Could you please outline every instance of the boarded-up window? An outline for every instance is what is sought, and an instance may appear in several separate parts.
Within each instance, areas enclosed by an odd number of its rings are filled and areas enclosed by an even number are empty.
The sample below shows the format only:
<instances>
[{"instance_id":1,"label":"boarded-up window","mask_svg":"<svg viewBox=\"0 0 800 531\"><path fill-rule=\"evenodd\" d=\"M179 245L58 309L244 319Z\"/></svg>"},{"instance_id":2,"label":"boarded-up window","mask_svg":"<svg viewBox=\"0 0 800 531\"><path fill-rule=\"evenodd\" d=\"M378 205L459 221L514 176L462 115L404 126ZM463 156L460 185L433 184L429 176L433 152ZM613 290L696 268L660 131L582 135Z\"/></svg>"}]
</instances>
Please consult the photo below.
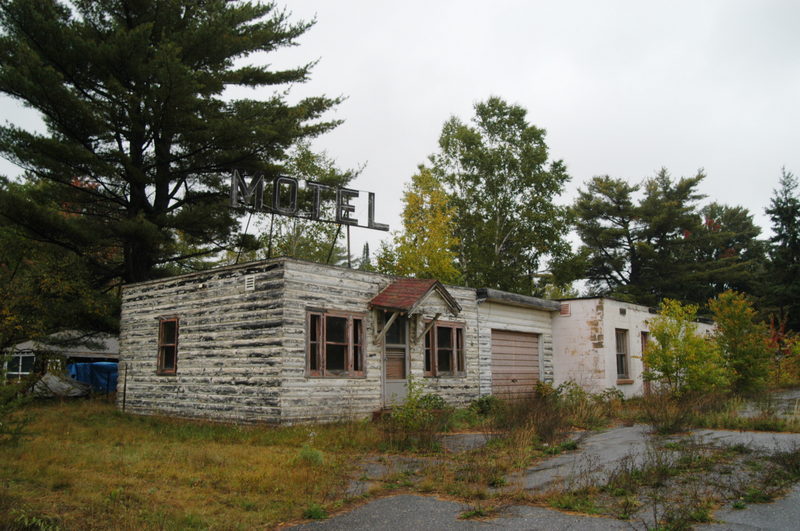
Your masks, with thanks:
<instances>
[{"instance_id":1,"label":"boarded-up window","mask_svg":"<svg viewBox=\"0 0 800 531\"><path fill-rule=\"evenodd\" d=\"M462 325L455 323L436 323L425 336L424 376L461 376L465 374L464 330Z\"/></svg>"},{"instance_id":2,"label":"boarded-up window","mask_svg":"<svg viewBox=\"0 0 800 531\"><path fill-rule=\"evenodd\" d=\"M179 322L177 317L161 318L159 321L159 330L158 351L157 374L175 374L177 371L178 334Z\"/></svg>"},{"instance_id":3,"label":"boarded-up window","mask_svg":"<svg viewBox=\"0 0 800 531\"><path fill-rule=\"evenodd\" d=\"M625 379L629 378L628 365L628 331L624 329L616 329L616 351L617 373L617 377L620 379Z\"/></svg>"},{"instance_id":4,"label":"boarded-up window","mask_svg":"<svg viewBox=\"0 0 800 531\"><path fill-rule=\"evenodd\" d=\"M364 326L362 317L348 314L328 312L309 312L307 318L306 350L307 362L307 374L311 376L334 377L358 377L364 375Z\"/></svg>"}]
</instances>

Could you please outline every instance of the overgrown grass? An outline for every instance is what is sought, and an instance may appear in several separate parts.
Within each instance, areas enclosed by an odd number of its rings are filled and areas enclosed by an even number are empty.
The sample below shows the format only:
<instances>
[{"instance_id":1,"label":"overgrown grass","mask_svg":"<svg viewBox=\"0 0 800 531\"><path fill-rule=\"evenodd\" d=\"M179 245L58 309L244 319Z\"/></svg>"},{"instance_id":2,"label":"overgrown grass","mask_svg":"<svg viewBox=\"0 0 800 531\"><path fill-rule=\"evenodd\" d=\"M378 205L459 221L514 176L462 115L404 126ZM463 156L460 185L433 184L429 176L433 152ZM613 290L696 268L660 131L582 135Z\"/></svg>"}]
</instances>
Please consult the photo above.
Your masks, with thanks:
<instances>
[{"instance_id":1,"label":"overgrown grass","mask_svg":"<svg viewBox=\"0 0 800 531\"><path fill-rule=\"evenodd\" d=\"M21 412L29 417L28 434L17 446L5 446L0 468L0 528L21 529L40 528L36 522L65 529L247 529L268 527L312 513L319 515L329 503L344 497L346 473L354 464L354 457L372 451L378 444L377 430L370 423L346 423L307 427L232 426L224 424L127 415L117 411L112 404L101 401L76 401L63 403L51 402L31 404Z\"/></svg>"}]
</instances>

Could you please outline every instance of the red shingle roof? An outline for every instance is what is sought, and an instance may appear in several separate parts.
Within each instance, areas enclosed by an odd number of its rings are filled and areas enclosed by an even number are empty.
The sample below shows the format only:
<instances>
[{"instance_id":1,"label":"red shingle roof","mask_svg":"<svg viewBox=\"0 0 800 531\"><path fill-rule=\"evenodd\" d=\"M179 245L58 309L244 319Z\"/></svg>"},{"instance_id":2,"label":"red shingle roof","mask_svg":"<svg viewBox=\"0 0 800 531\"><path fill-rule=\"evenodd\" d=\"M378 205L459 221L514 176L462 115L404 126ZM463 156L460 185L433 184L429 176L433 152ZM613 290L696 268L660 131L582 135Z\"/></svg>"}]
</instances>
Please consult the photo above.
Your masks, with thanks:
<instances>
[{"instance_id":1,"label":"red shingle roof","mask_svg":"<svg viewBox=\"0 0 800 531\"><path fill-rule=\"evenodd\" d=\"M435 279L420 279L404 278L396 281L388 286L369 302L371 306L387 309L403 311L409 311L420 299L426 295L437 282Z\"/></svg>"},{"instance_id":2,"label":"red shingle roof","mask_svg":"<svg viewBox=\"0 0 800 531\"><path fill-rule=\"evenodd\" d=\"M370 307L405 312L411 312L418 303L433 290L437 291L444 300L455 316L461 311L461 307L441 283L434 279L423 279L403 278L397 280L388 286L370 301Z\"/></svg>"}]
</instances>

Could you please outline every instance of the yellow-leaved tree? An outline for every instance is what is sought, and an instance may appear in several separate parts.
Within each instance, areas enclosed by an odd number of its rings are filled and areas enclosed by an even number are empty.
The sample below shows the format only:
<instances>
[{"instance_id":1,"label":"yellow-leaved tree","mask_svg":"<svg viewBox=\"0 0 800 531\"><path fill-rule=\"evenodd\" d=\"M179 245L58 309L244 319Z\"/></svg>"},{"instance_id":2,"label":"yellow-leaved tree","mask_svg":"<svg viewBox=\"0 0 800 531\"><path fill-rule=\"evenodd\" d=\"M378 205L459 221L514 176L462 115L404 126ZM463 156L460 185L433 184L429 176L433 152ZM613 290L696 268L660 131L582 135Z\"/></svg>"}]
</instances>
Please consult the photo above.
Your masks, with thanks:
<instances>
[{"instance_id":1,"label":"yellow-leaved tree","mask_svg":"<svg viewBox=\"0 0 800 531\"><path fill-rule=\"evenodd\" d=\"M395 234L393 245L383 245L378 258L378 268L382 271L398 275L422 278L434 278L446 283L459 283L461 274L456 266L456 257L454 249L458 242L453 229L454 209L449 203L449 196L440 182L427 167L421 165L403 194L404 207L402 215L403 231Z\"/></svg>"}]
</instances>

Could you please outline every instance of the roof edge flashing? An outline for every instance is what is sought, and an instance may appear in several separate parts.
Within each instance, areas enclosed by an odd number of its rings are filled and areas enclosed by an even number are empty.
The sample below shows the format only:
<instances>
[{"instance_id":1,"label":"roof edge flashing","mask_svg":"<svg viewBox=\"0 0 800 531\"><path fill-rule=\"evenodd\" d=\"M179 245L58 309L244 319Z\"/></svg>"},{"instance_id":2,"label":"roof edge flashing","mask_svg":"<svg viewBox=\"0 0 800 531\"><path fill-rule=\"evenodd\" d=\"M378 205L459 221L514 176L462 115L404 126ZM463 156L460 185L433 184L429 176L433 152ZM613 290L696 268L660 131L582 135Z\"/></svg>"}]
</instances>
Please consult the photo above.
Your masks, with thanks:
<instances>
[{"instance_id":1,"label":"roof edge flashing","mask_svg":"<svg viewBox=\"0 0 800 531\"><path fill-rule=\"evenodd\" d=\"M553 312L560 311L560 303L556 301L538 298L536 297L507 292L491 288L478 288L476 291L478 302L492 302Z\"/></svg>"}]
</instances>

